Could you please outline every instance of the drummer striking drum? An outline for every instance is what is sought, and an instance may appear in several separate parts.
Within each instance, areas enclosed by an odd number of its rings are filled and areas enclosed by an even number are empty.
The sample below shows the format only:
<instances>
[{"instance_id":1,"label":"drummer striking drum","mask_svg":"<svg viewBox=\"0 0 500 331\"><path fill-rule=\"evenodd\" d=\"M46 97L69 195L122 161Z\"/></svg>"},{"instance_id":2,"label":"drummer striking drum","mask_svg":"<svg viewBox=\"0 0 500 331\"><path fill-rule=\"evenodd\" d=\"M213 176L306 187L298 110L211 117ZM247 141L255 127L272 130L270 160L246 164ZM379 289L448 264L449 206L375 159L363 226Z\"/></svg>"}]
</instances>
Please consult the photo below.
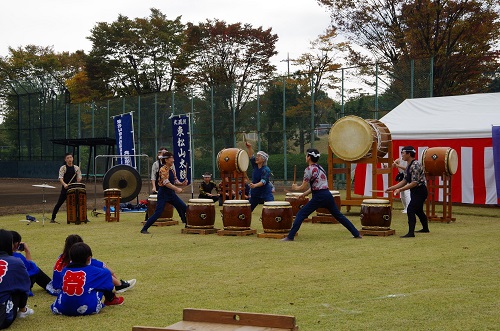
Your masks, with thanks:
<instances>
[{"instance_id":1,"label":"drummer striking drum","mask_svg":"<svg viewBox=\"0 0 500 331\"><path fill-rule=\"evenodd\" d=\"M59 168L59 175L58 179L62 185L61 192L58 201L54 207L50 223L58 223L55 219L59 209L66 200L67 194L68 185L72 183L80 182L82 179L82 174L80 168L76 165L73 164L73 155L70 153L66 153L64 158L65 164Z\"/></svg>"},{"instance_id":2,"label":"drummer striking drum","mask_svg":"<svg viewBox=\"0 0 500 331\"><path fill-rule=\"evenodd\" d=\"M249 185L251 189L250 192L250 196L251 210L253 211L257 205L269 201L274 201L274 197L272 193L272 185L270 181L271 172L269 167L267 166L268 154L260 150L255 156L251 143L246 142L246 146L248 150L248 154L253 169L252 174L252 180Z\"/></svg>"}]
</instances>

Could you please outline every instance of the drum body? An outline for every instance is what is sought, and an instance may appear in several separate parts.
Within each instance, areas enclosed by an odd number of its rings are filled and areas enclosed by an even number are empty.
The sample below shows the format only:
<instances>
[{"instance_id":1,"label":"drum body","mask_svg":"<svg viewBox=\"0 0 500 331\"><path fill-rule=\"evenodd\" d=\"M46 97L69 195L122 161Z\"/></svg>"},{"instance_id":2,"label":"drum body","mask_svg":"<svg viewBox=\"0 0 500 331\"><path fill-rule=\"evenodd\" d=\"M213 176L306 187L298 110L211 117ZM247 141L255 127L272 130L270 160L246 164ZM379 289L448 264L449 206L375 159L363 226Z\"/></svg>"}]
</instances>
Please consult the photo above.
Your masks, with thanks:
<instances>
[{"instance_id":1,"label":"drum body","mask_svg":"<svg viewBox=\"0 0 500 331\"><path fill-rule=\"evenodd\" d=\"M223 204L222 215L223 225L225 230L236 230L240 231L250 229L251 219L251 206L249 200L226 200Z\"/></svg>"},{"instance_id":2,"label":"drum body","mask_svg":"<svg viewBox=\"0 0 500 331\"><path fill-rule=\"evenodd\" d=\"M444 174L451 176L451 175L455 174L458 168L458 156L456 150L452 148L448 147L433 147L425 149L422 155L422 164L426 173L432 176L441 176Z\"/></svg>"},{"instance_id":3,"label":"drum body","mask_svg":"<svg viewBox=\"0 0 500 331\"><path fill-rule=\"evenodd\" d=\"M269 233L288 233L292 226L293 220L292 211L292 207L290 203L286 201L268 201L270 202L265 202L262 211L262 215L261 219L264 232Z\"/></svg>"},{"instance_id":4,"label":"drum body","mask_svg":"<svg viewBox=\"0 0 500 331\"><path fill-rule=\"evenodd\" d=\"M166 203L162 213L160 217L157 221L172 221L173 213L173 205ZM157 195L150 195L148 198L148 203L147 214L148 218L152 216L154 213L156 209L157 201Z\"/></svg>"},{"instance_id":5,"label":"drum body","mask_svg":"<svg viewBox=\"0 0 500 331\"><path fill-rule=\"evenodd\" d=\"M67 190L67 196L66 200L67 212L67 223L74 223L79 224L82 222L88 222L87 213L87 205L86 190L80 186L77 186Z\"/></svg>"},{"instance_id":6,"label":"drum body","mask_svg":"<svg viewBox=\"0 0 500 331\"><path fill-rule=\"evenodd\" d=\"M188 228L196 228L205 229L214 227L215 219L215 210L214 201L211 199L190 199L187 205L187 210L186 215Z\"/></svg>"},{"instance_id":7,"label":"drum body","mask_svg":"<svg viewBox=\"0 0 500 331\"><path fill-rule=\"evenodd\" d=\"M338 191L330 191L334 199L336 205L339 210L340 210L341 206L341 199L340 192ZM327 208L325 208L321 207L323 208L318 208L316 211L318 216L332 216L330 212Z\"/></svg>"},{"instance_id":8,"label":"drum body","mask_svg":"<svg viewBox=\"0 0 500 331\"><path fill-rule=\"evenodd\" d=\"M247 152L241 149L237 148L227 148L229 149L224 149L219 152L217 156L217 161L218 169L223 172L235 172L233 171L242 172L246 172L248 168L249 164L249 158Z\"/></svg>"},{"instance_id":9,"label":"drum body","mask_svg":"<svg viewBox=\"0 0 500 331\"><path fill-rule=\"evenodd\" d=\"M361 206L361 216L360 214L362 229L367 230L375 230L384 231L390 229L392 215L390 201L385 199L363 199Z\"/></svg>"},{"instance_id":10,"label":"drum body","mask_svg":"<svg viewBox=\"0 0 500 331\"><path fill-rule=\"evenodd\" d=\"M121 197L121 191L120 189L116 189L112 188L113 189L107 189L103 191L104 193L104 197L115 198Z\"/></svg>"},{"instance_id":11,"label":"drum body","mask_svg":"<svg viewBox=\"0 0 500 331\"><path fill-rule=\"evenodd\" d=\"M335 122L330 131L329 138L329 145L335 155L340 158L347 161L353 161L372 156L372 144L375 142L377 146L377 157L383 157L388 153L391 140L392 140L390 132L385 124L377 120L366 120L356 116L346 116Z\"/></svg>"},{"instance_id":12,"label":"drum body","mask_svg":"<svg viewBox=\"0 0 500 331\"><path fill-rule=\"evenodd\" d=\"M309 201L309 199L307 196L300 199L301 193L286 193L286 196L285 201L289 202L292 208L292 213L293 217L295 217L302 207L306 205Z\"/></svg>"},{"instance_id":13,"label":"drum body","mask_svg":"<svg viewBox=\"0 0 500 331\"><path fill-rule=\"evenodd\" d=\"M85 189L85 184L83 183L71 183L69 184L68 185L67 190L69 190L75 188L80 188Z\"/></svg>"}]
</instances>

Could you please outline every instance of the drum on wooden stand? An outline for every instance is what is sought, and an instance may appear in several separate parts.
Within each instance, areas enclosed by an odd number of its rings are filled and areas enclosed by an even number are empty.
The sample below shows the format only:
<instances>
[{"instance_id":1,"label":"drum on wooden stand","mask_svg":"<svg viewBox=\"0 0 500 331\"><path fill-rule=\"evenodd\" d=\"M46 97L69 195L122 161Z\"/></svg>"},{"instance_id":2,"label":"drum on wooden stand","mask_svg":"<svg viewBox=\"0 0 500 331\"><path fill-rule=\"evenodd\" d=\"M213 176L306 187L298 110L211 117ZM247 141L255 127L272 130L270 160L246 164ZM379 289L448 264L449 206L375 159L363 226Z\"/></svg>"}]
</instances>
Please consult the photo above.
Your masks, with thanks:
<instances>
[{"instance_id":1,"label":"drum on wooden stand","mask_svg":"<svg viewBox=\"0 0 500 331\"><path fill-rule=\"evenodd\" d=\"M215 219L215 207L213 199L200 199L189 199L187 206L186 219L187 217L187 227L197 229L210 229L214 227Z\"/></svg>"},{"instance_id":2,"label":"drum on wooden stand","mask_svg":"<svg viewBox=\"0 0 500 331\"><path fill-rule=\"evenodd\" d=\"M450 176L456 173L458 168L458 156L456 150L452 148L448 147L433 147L431 148L426 148L422 155L422 164L426 173L432 176L441 176L444 174Z\"/></svg>"},{"instance_id":3,"label":"drum on wooden stand","mask_svg":"<svg viewBox=\"0 0 500 331\"><path fill-rule=\"evenodd\" d=\"M332 190L334 191L330 191L334 199L336 205L339 210L340 210L341 206L341 199L340 192L338 191ZM321 207L316 210L318 216L331 216L333 217L328 209L326 208Z\"/></svg>"},{"instance_id":4,"label":"drum on wooden stand","mask_svg":"<svg viewBox=\"0 0 500 331\"><path fill-rule=\"evenodd\" d=\"M120 189L112 188L110 189L106 189L103 191L105 199L106 198L116 198L121 197L121 191Z\"/></svg>"},{"instance_id":5,"label":"drum on wooden stand","mask_svg":"<svg viewBox=\"0 0 500 331\"><path fill-rule=\"evenodd\" d=\"M391 206L390 201L385 199L363 199L361 206L361 214L360 216L362 228L364 230L368 230L383 231L390 230L391 221L392 217Z\"/></svg>"},{"instance_id":6,"label":"drum on wooden stand","mask_svg":"<svg viewBox=\"0 0 500 331\"><path fill-rule=\"evenodd\" d=\"M163 222L166 221L172 221L173 213L173 205L166 203L162 213L160 217L157 221ZM157 201L157 196L156 194L148 196L147 218L151 217L154 213L156 209Z\"/></svg>"},{"instance_id":7,"label":"drum on wooden stand","mask_svg":"<svg viewBox=\"0 0 500 331\"><path fill-rule=\"evenodd\" d=\"M368 119L368 120L355 116L350 115L342 118L335 122L330 131L329 138L329 145L335 155L341 159L348 161L355 161L367 157L371 157L372 144L375 142L377 146L377 157L383 157L388 153L390 144L392 140L390 132L385 124L377 120Z\"/></svg>"},{"instance_id":8,"label":"drum on wooden stand","mask_svg":"<svg viewBox=\"0 0 500 331\"><path fill-rule=\"evenodd\" d=\"M73 183L68 185L66 200L67 212L67 224L72 223L79 224L82 222L88 222L87 213L87 200L86 193L85 184L81 183Z\"/></svg>"},{"instance_id":9,"label":"drum on wooden stand","mask_svg":"<svg viewBox=\"0 0 500 331\"><path fill-rule=\"evenodd\" d=\"M113 221L119 222L120 209L121 195L121 190L116 188L110 188L103 191L104 195L105 205L106 208L105 219L108 222L115 222Z\"/></svg>"},{"instance_id":10,"label":"drum on wooden stand","mask_svg":"<svg viewBox=\"0 0 500 331\"><path fill-rule=\"evenodd\" d=\"M292 226L293 220L292 211L292 207L290 203L286 201L270 201L264 203L261 219L263 228L265 233L288 233Z\"/></svg>"},{"instance_id":11,"label":"drum on wooden stand","mask_svg":"<svg viewBox=\"0 0 500 331\"><path fill-rule=\"evenodd\" d=\"M285 201L289 202L291 204L292 210L292 216L295 217L302 207L306 205L309 201L309 199L306 195L306 197L301 197L301 193L295 192L291 192L293 193L286 193Z\"/></svg>"},{"instance_id":12,"label":"drum on wooden stand","mask_svg":"<svg viewBox=\"0 0 500 331\"><path fill-rule=\"evenodd\" d=\"M223 224L225 230L234 230L239 231L246 230L250 229L251 221L251 203L247 200L226 200L223 204L222 216Z\"/></svg>"},{"instance_id":13,"label":"drum on wooden stand","mask_svg":"<svg viewBox=\"0 0 500 331\"><path fill-rule=\"evenodd\" d=\"M249 158L247 152L241 149L237 148L228 148L220 151L217 156L217 161L218 169L222 172L228 172L230 173L235 171L240 172L246 172L248 168L249 164Z\"/></svg>"}]
</instances>

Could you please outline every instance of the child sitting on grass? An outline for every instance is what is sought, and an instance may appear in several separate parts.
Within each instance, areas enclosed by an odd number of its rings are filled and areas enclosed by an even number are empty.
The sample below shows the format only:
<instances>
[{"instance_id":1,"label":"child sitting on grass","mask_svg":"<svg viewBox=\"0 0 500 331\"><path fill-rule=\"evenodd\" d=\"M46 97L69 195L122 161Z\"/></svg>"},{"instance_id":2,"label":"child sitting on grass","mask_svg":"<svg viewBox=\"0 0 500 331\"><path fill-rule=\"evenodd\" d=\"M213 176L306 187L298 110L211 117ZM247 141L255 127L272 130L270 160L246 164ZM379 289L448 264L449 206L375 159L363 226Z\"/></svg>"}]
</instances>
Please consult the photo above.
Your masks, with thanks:
<instances>
[{"instance_id":1,"label":"child sitting on grass","mask_svg":"<svg viewBox=\"0 0 500 331\"><path fill-rule=\"evenodd\" d=\"M62 278L60 284L53 283L55 286L59 286L62 290L55 301L51 306L51 309L54 314L59 314L69 316L76 316L96 314L106 305L121 305L124 301L123 297L116 296L113 292L114 287L111 273L108 269L100 268L90 265L92 254L91 248L86 244L82 242L73 244L70 250L71 263L62 270ZM103 295L105 299L104 304L102 301Z\"/></svg>"}]
</instances>

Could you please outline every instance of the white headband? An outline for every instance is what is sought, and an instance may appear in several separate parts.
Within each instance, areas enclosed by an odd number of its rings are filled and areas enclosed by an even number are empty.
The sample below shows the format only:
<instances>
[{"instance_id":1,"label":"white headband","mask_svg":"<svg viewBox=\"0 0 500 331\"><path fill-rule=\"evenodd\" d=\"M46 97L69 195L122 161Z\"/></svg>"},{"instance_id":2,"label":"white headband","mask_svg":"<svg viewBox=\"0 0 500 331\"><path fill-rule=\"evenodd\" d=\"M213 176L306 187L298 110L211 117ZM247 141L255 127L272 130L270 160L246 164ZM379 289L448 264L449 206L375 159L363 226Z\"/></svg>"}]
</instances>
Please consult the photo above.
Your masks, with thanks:
<instances>
[{"instance_id":1,"label":"white headband","mask_svg":"<svg viewBox=\"0 0 500 331\"><path fill-rule=\"evenodd\" d=\"M315 152L308 152L308 155L315 157L320 157L320 153L316 154Z\"/></svg>"}]
</instances>

